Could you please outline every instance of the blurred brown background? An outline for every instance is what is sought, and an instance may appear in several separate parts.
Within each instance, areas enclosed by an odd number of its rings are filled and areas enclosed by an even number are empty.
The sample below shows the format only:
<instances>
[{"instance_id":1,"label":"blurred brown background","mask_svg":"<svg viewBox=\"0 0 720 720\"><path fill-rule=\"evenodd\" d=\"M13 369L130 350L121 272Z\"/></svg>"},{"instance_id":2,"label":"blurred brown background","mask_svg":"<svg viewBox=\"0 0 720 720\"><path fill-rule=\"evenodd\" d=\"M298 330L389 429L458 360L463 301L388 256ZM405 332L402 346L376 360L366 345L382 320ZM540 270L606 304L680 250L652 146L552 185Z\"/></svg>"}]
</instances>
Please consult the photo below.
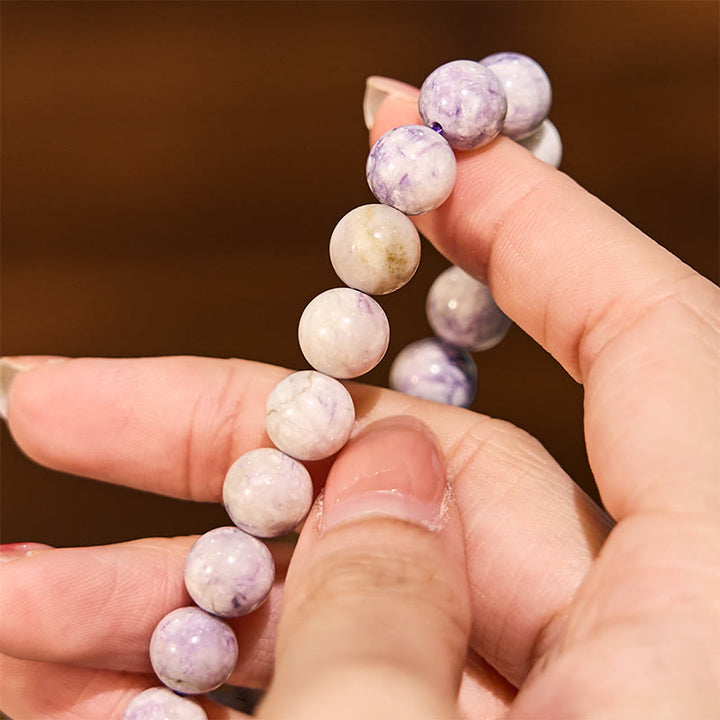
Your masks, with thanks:
<instances>
[{"instance_id":1,"label":"blurred brown background","mask_svg":"<svg viewBox=\"0 0 720 720\"><path fill-rule=\"evenodd\" d=\"M417 84L440 63L509 49L531 54L545 67L554 85L553 119L565 140L564 170L705 275L718 280L718 4L685 2L492 2L356 3L212 2L4 2L2 12L2 353L119 356L190 354L243 357L305 368L295 337L298 314L313 294L338 284L326 254L333 224L349 209L372 199L363 179L367 140L360 110L365 76L382 73ZM63 475L36 466L21 455L2 426L2 540L88 545L142 536L200 532L227 521L220 506L200 506ZM476 409L511 421L533 432L586 489L593 487L583 448L581 389L516 326L502 345L477 357L481 381ZM424 292L446 262L426 243L420 271L408 288L383 300L393 331L389 355L368 381L385 384L390 360L404 344L429 334L423 312Z\"/></svg>"}]
</instances>

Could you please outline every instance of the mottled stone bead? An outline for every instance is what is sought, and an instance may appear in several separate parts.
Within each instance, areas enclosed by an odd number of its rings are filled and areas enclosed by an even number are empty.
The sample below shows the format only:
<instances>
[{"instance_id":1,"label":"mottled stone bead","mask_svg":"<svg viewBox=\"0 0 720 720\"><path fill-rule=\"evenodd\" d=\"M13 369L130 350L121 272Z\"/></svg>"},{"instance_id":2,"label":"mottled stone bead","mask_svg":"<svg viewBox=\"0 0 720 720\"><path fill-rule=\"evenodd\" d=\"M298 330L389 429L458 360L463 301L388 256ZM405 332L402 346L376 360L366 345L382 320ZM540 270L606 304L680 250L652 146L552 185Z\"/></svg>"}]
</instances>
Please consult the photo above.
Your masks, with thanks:
<instances>
[{"instance_id":1,"label":"mottled stone bead","mask_svg":"<svg viewBox=\"0 0 720 720\"><path fill-rule=\"evenodd\" d=\"M273 557L267 547L260 541L236 527L227 526L214 529L201 536L192 547L187 557L184 573L185 585L194 602L201 608L214 615L225 617L238 617L253 611L263 602L271 590L275 573Z\"/></svg>"},{"instance_id":2,"label":"mottled stone bead","mask_svg":"<svg viewBox=\"0 0 720 720\"><path fill-rule=\"evenodd\" d=\"M266 407L266 429L269 436L278 449L300 460L315 460L327 457L339 451L349 438L354 423L355 413L351 396L340 382L322 373L311 371L300 371L292 374L281 381L269 395Z\"/></svg>"},{"instance_id":3,"label":"mottled stone bead","mask_svg":"<svg viewBox=\"0 0 720 720\"><path fill-rule=\"evenodd\" d=\"M529 150L535 157L556 168L559 168L562 160L562 143L559 132L550 120L546 118L537 131L528 137L517 142Z\"/></svg>"},{"instance_id":4,"label":"mottled stone bead","mask_svg":"<svg viewBox=\"0 0 720 720\"><path fill-rule=\"evenodd\" d=\"M452 266L440 274L433 283L427 295L426 308L427 317L430 325L437 336L450 343L474 351L487 350L499 343L505 335L511 323L510 319L500 310L494 301L487 286L471 276L459 267Z\"/></svg>"},{"instance_id":5,"label":"mottled stone bead","mask_svg":"<svg viewBox=\"0 0 720 720\"><path fill-rule=\"evenodd\" d=\"M379 204L368 204L354 209L345 215L335 227L330 240L330 256L333 267L340 279L350 287L372 295L383 295L393 292L406 284L413 276L419 264L421 252L421 245L418 232L412 222L402 213L394 208Z\"/></svg>"},{"instance_id":6,"label":"mottled stone bead","mask_svg":"<svg viewBox=\"0 0 720 720\"><path fill-rule=\"evenodd\" d=\"M244 454L232 464L226 475L223 487L223 502L232 521L244 532L260 537L276 537L291 531L303 521L311 507L313 496L313 485L310 475L304 466L296 460L274 448L260 448Z\"/></svg>"},{"instance_id":7,"label":"mottled stone bead","mask_svg":"<svg viewBox=\"0 0 720 720\"><path fill-rule=\"evenodd\" d=\"M427 338L412 343L404 348L396 357L391 367L389 383L392 389L417 397L454 406L470 407L473 403L477 386L477 371L474 361L467 351L437 338Z\"/></svg>"},{"instance_id":8,"label":"mottled stone bead","mask_svg":"<svg viewBox=\"0 0 720 720\"><path fill-rule=\"evenodd\" d=\"M441 128L442 135L455 150L471 150L487 144L500 133L506 113L507 105L502 84L496 75L477 61L458 60L444 64L432 72L422 84L418 102L419 112L425 124L432 128Z\"/></svg>"},{"instance_id":9,"label":"mottled stone bead","mask_svg":"<svg viewBox=\"0 0 720 720\"><path fill-rule=\"evenodd\" d=\"M530 58L519 53L501 52L489 56L480 61L482 65L490 69L500 80L504 88L507 102L507 110L502 133L515 140L520 140L534 133L549 113L552 100L552 93L549 79L540 65Z\"/></svg>"},{"instance_id":10,"label":"mottled stone bead","mask_svg":"<svg viewBox=\"0 0 720 720\"><path fill-rule=\"evenodd\" d=\"M334 288L321 293L308 304L303 312L299 322L298 335L301 351L311 366L320 372L338 378L354 378L366 373L378 364L387 350L389 339L389 323L381 306L370 296L351 288Z\"/></svg>"},{"instance_id":11,"label":"mottled stone bead","mask_svg":"<svg viewBox=\"0 0 720 720\"><path fill-rule=\"evenodd\" d=\"M410 125L391 129L379 138L372 148L367 160L366 173L368 183L377 200L408 215L422 214L439 207L450 195L454 186L457 172L455 157L451 147L441 135L430 128L420 125Z\"/></svg>"},{"instance_id":12,"label":"mottled stone bead","mask_svg":"<svg viewBox=\"0 0 720 720\"><path fill-rule=\"evenodd\" d=\"M161 619L154 631L150 643L150 658L153 669L160 680L169 688L184 694L200 694L208 692L218 687L227 680L236 664L238 652L237 639L227 623L197 607L183 607L169 613Z\"/></svg>"},{"instance_id":13,"label":"mottled stone bead","mask_svg":"<svg viewBox=\"0 0 720 720\"><path fill-rule=\"evenodd\" d=\"M177 695L167 688L161 687L147 689L135 697L128 705L121 720L207 720L207 713L194 701Z\"/></svg>"}]
</instances>

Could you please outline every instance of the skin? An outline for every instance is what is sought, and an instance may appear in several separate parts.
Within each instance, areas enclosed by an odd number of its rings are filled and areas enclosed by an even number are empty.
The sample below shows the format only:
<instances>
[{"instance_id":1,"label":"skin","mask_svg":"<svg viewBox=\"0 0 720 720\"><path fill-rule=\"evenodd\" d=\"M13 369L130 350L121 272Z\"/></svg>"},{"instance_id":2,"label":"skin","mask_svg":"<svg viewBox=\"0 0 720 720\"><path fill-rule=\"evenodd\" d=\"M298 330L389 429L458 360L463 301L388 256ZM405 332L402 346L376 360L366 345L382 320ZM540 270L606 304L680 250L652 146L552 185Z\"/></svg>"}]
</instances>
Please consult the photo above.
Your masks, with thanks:
<instances>
[{"instance_id":1,"label":"skin","mask_svg":"<svg viewBox=\"0 0 720 720\"><path fill-rule=\"evenodd\" d=\"M416 220L419 228L453 263L488 281L498 306L556 358L585 389L585 433L589 457L609 518L583 495L540 445L517 427L468 411L436 405L380 389L349 383L357 408L356 436L335 460L310 464L316 485L326 483L324 500L305 525L286 580L281 571L268 605L234 623L242 654L231 682L265 687L276 672L259 717L308 718L385 718L708 718L720 716L720 494L719 419L720 296L716 288L570 180L504 137L460 158L456 191L441 208ZM80 359L36 366L18 374L9 392L8 425L21 448L37 461L61 470L189 499L219 501L224 470L242 452L268 443L262 425L266 395L287 370L247 362L193 358L156 358L137 360ZM40 550L0 567L0 693L4 710L14 717L88 720L118 718L134 693L151 685L146 649L153 626L164 613L188 602L179 579L191 538L141 540L103 548ZM453 494L439 528L350 509L353 483L361 476L401 487L432 503L445 479L432 462L419 462L437 442ZM416 89L405 88L380 106L371 139L390 127L416 121ZM424 424L413 428L394 420L378 427L377 420L408 415ZM328 513L346 508L343 522L328 527ZM241 714L210 707L211 718L238 718ZM385 466L387 447L397 448L398 465Z\"/></svg>"}]
</instances>

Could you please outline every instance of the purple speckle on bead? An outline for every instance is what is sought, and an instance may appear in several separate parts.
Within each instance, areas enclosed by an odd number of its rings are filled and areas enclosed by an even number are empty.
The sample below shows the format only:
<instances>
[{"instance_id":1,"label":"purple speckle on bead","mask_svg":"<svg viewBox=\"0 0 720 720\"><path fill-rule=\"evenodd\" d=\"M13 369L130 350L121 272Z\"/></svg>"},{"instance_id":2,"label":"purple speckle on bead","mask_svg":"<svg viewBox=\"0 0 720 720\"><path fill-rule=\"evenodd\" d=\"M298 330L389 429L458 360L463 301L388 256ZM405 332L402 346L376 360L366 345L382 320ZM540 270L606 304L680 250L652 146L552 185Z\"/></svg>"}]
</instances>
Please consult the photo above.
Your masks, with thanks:
<instances>
[{"instance_id":1,"label":"purple speckle on bead","mask_svg":"<svg viewBox=\"0 0 720 720\"><path fill-rule=\"evenodd\" d=\"M435 131L438 127L451 147L457 150L469 150L483 146L496 137L501 131L507 107L502 85L495 75L477 62L468 60L459 60L444 64L432 72L423 83L418 102L419 112L424 122Z\"/></svg>"},{"instance_id":2,"label":"purple speckle on bead","mask_svg":"<svg viewBox=\"0 0 720 720\"><path fill-rule=\"evenodd\" d=\"M167 688L161 687L155 687L147 690L139 694L130 702L123 715L121 720L207 720L207 714L195 701L179 696Z\"/></svg>"},{"instance_id":3,"label":"purple speckle on bead","mask_svg":"<svg viewBox=\"0 0 720 720\"><path fill-rule=\"evenodd\" d=\"M386 132L374 145L369 154L366 169L368 184L379 202L393 207L408 215L422 214L438 207L450 196L456 179L456 163L453 151L443 136L429 128L421 125L399 127Z\"/></svg>"},{"instance_id":4,"label":"purple speckle on bead","mask_svg":"<svg viewBox=\"0 0 720 720\"><path fill-rule=\"evenodd\" d=\"M173 611L162 618L153 632L150 643L150 658L153 669L160 680L171 689L184 694L202 694L217 688L228 679L237 661L238 647L234 633L227 623L197 607L184 607Z\"/></svg>"}]
</instances>

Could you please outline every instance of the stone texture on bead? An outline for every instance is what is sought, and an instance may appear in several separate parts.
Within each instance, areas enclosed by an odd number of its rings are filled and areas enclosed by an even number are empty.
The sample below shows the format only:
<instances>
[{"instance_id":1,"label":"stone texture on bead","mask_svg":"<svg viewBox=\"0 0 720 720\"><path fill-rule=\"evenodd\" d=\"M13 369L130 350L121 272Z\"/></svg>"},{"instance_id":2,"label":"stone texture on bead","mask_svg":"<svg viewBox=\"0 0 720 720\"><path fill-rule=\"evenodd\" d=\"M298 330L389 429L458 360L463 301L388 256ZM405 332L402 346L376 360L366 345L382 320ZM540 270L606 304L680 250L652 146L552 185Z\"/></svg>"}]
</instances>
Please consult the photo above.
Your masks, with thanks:
<instances>
[{"instance_id":1,"label":"stone texture on bead","mask_svg":"<svg viewBox=\"0 0 720 720\"><path fill-rule=\"evenodd\" d=\"M441 273L433 283L427 295L426 310L428 321L436 335L448 342L473 351L487 350L499 343L505 335L511 323L510 319L500 310L494 301L487 286L471 276L459 267L452 266Z\"/></svg>"},{"instance_id":2,"label":"stone texture on bead","mask_svg":"<svg viewBox=\"0 0 720 720\"><path fill-rule=\"evenodd\" d=\"M237 459L228 470L223 487L223 502L232 521L243 531L258 537L276 537L291 531L303 521L311 507L313 496L313 484L309 473L301 463L274 448L261 448L249 452Z\"/></svg>"},{"instance_id":3,"label":"stone texture on bead","mask_svg":"<svg viewBox=\"0 0 720 720\"><path fill-rule=\"evenodd\" d=\"M413 276L419 264L421 251L421 245L419 235L413 223L401 212L387 205L369 204L352 209L337 224L330 238L330 256L333 267L340 279L350 287L372 295L381 295L393 292L406 284Z\"/></svg>"},{"instance_id":4,"label":"stone texture on bead","mask_svg":"<svg viewBox=\"0 0 720 720\"><path fill-rule=\"evenodd\" d=\"M444 64L436 69L423 81L418 102L419 112L425 124L432 128L439 125L443 136L453 149L460 150L471 150L487 144L500 133L507 110L507 105L502 84L496 75L477 61L458 60Z\"/></svg>"},{"instance_id":5,"label":"stone texture on bead","mask_svg":"<svg viewBox=\"0 0 720 720\"><path fill-rule=\"evenodd\" d=\"M500 52L489 56L480 61L482 65L490 69L500 80L504 88L507 102L507 110L502 133L515 140L520 140L534 133L549 113L552 100L552 93L549 79L540 65L530 58L520 53Z\"/></svg>"},{"instance_id":6,"label":"stone texture on bead","mask_svg":"<svg viewBox=\"0 0 720 720\"><path fill-rule=\"evenodd\" d=\"M449 196L454 186L456 177L456 163L454 154L449 144L440 134L429 128L421 125L410 125L391 129L379 138L370 151L366 167L366 175L370 188L379 202L391 206L408 215L421 214L439 207Z\"/></svg>"},{"instance_id":7,"label":"stone texture on bead","mask_svg":"<svg viewBox=\"0 0 720 720\"><path fill-rule=\"evenodd\" d=\"M301 351L311 366L320 372L338 378L354 378L366 373L378 364L387 350L389 339L389 323L381 306L370 296L350 288L335 288L326 291L315 297L305 308L299 322L298 335Z\"/></svg>"},{"instance_id":8,"label":"stone texture on bead","mask_svg":"<svg viewBox=\"0 0 720 720\"><path fill-rule=\"evenodd\" d=\"M467 351L436 338L427 338L412 343L404 348L396 357L391 367L389 383L391 388L412 396L456 406L470 407L473 403L477 386L477 371L474 361Z\"/></svg>"},{"instance_id":9,"label":"stone texture on bead","mask_svg":"<svg viewBox=\"0 0 720 720\"><path fill-rule=\"evenodd\" d=\"M238 617L253 611L264 601L271 590L275 574L274 563L271 553L263 543L234 526L215 528L201 536L192 547L187 557L184 573L185 585L194 602L209 613L223 617Z\"/></svg>"},{"instance_id":10,"label":"stone texture on bead","mask_svg":"<svg viewBox=\"0 0 720 720\"><path fill-rule=\"evenodd\" d=\"M556 168L559 168L562 160L562 143L559 132L554 125L549 119L545 119L538 130L530 136L519 141L519 144L528 149L538 159Z\"/></svg>"},{"instance_id":11,"label":"stone texture on bead","mask_svg":"<svg viewBox=\"0 0 720 720\"><path fill-rule=\"evenodd\" d=\"M354 423L355 413L351 396L340 382L322 373L311 371L301 371L288 376L277 385L269 395L266 407L266 429L269 436L278 449L300 460L315 460L327 457L339 451L349 438Z\"/></svg>"},{"instance_id":12,"label":"stone texture on bead","mask_svg":"<svg viewBox=\"0 0 720 720\"><path fill-rule=\"evenodd\" d=\"M154 631L150 643L150 658L153 669L160 680L172 690L185 694L202 694L219 687L230 675L237 661L238 647L234 633L227 623L197 607L183 607L169 613L161 619Z\"/></svg>"},{"instance_id":13,"label":"stone texture on bead","mask_svg":"<svg viewBox=\"0 0 720 720\"><path fill-rule=\"evenodd\" d=\"M128 705L121 720L207 720L207 713L194 701L177 695L166 687L157 687L148 689L135 697Z\"/></svg>"}]
</instances>

